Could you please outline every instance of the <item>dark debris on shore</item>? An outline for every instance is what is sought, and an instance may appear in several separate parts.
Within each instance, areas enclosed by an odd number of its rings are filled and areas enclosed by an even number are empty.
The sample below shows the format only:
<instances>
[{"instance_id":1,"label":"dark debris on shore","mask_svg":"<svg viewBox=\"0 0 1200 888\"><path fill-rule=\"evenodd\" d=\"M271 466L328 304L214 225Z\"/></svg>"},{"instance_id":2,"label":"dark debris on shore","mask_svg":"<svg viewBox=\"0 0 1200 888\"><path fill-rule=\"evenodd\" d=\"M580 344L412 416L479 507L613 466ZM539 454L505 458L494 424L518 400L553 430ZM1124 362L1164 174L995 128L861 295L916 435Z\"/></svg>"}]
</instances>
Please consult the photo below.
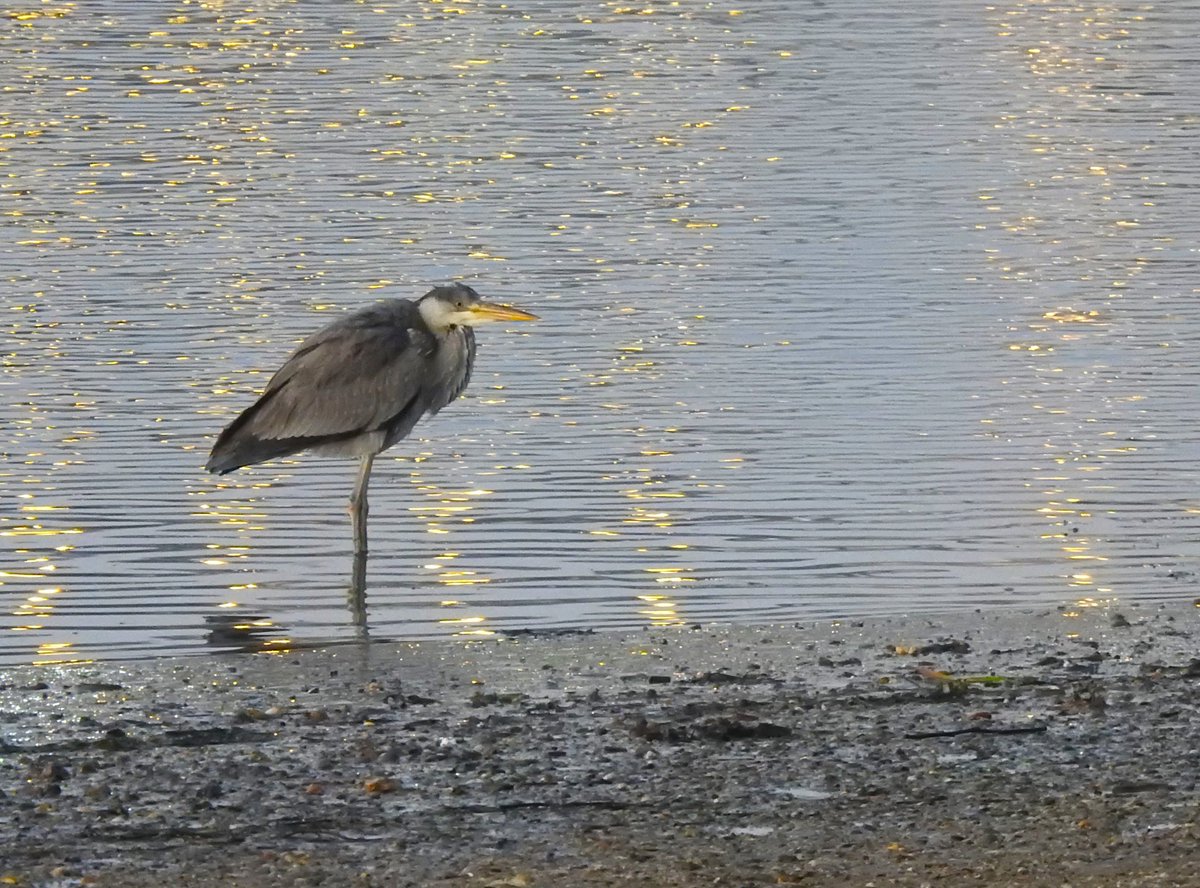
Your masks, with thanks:
<instances>
[{"instance_id":1,"label":"dark debris on shore","mask_svg":"<svg viewBox=\"0 0 1200 888\"><path fill-rule=\"evenodd\" d=\"M813 627L660 630L628 636L602 634L344 648L271 658L10 670L0 681L0 885L56 886L224 885L536 886L851 885L1200 885L1193 862L1200 833L1200 765L1192 742L1200 730L1197 613L1180 607L1117 620L1102 614L998 615Z\"/></svg>"}]
</instances>

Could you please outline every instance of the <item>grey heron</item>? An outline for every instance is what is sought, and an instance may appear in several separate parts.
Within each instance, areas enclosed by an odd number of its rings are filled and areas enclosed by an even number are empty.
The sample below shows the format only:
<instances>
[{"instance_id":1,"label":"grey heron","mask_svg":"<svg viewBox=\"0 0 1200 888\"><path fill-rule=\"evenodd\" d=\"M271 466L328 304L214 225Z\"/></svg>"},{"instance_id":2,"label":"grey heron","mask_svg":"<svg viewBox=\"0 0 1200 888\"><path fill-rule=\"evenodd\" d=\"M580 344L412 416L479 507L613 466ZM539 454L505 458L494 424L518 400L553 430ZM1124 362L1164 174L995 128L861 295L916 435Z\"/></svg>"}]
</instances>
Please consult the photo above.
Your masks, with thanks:
<instances>
[{"instance_id":1,"label":"grey heron","mask_svg":"<svg viewBox=\"0 0 1200 888\"><path fill-rule=\"evenodd\" d=\"M488 322L537 320L535 314L482 299L472 287L457 283L434 288L418 300L393 299L381 301L340 317L304 340L268 383L261 397L229 424L219 436L206 465L207 471L225 474L235 469L304 451L329 456L358 458L361 464L350 502L356 556L365 556L367 549L367 490L374 457L404 438L424 415L437 413L461 394L470 379L476 350L473 326Z\"/></svg>"}]
</instances>

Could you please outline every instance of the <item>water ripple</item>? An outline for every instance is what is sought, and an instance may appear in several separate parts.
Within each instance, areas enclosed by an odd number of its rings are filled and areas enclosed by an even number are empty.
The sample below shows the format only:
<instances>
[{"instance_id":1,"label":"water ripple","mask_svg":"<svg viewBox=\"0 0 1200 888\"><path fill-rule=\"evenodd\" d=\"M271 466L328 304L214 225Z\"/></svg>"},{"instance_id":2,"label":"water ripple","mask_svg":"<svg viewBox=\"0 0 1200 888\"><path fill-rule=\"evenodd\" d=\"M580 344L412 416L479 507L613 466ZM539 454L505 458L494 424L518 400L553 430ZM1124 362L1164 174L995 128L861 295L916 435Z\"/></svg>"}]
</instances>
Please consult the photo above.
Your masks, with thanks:
<instances>
[{"instance_id":1,"label":"water ripple","mask_svg":"<svg viewBox=\"0 0 1200 888\"><path fill-rule=\"evenodd\" d=\"M522 331L485 330L471 392L376 463L368 605L373 637L466 636L530 627L657 626L713 620L791 620L978 607L1197 597L1200 547L1195 408L1200 318L1194 283L1195 96L1200 79L1186 35L1198 4L1100 9L1022 2L1002 7L760 4L742 9L662 3L376 3L337 8L280 1L232 10L209 0L172 7L119 0L100 10L74 1L19 8L0 42L8 109L0 115L0 209L5 227L0 533L8 543L0 580L7 616L0 660L42 662L225 649L272 650L352 638L350 533L343 506L354 472L347 463L292 458L216 479L201 470L215 433L249 402L296 341L340 311L383 296L416 296L433 281L466 277L487 295L530 307L545 321Z\"/></svg>"}]
</instances>

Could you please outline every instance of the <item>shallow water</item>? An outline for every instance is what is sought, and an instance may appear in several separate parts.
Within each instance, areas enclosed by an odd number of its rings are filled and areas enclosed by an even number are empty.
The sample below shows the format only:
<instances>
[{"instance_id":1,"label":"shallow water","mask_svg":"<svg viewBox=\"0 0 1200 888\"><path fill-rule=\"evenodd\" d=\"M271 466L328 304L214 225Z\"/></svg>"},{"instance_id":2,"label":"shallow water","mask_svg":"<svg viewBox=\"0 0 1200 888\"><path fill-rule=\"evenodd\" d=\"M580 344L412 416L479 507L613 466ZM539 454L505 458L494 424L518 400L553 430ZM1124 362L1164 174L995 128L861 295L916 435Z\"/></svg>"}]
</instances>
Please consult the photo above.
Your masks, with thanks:
<instances>
[{"instance_id":1,"label":"shallow water","mask_svg":"<svg viewBox=\"0 0 1200 888\"><path fill-rule=\"evenodd\" d=\"M528 628L660 625L691 621L807 619L986 606L1149 600L1200 595L1200 527L1195 196L1199 74L1189 33L1200 3L1081 6L1042 3L839 4L561 3L148 4L29 3L8 16L0 40L0 204L4 323L0 501L2 660L41 662L332 641L361 633L344 604L352 567L345 505L353 464L302 457L214 478L201 469L214 435L247 404L298 340L340 311L383 296L411 297L450 277L541 314L541 323L483 330L470 392L375 463L367 625L372 637L437 636Z\"/></svg>"}]
</instances>

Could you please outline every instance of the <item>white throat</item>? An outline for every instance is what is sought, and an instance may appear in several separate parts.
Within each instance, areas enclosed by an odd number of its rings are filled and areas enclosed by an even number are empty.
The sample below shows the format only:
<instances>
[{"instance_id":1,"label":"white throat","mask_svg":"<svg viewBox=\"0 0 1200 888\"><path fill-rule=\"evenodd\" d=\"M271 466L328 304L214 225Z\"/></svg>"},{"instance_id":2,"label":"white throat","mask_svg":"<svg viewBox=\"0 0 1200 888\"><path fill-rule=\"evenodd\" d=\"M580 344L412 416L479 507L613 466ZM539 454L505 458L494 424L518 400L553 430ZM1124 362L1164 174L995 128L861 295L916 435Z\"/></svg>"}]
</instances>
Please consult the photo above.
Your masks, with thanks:
<instances>
[{"instance_id":1,"label":"white throat","mask_svg":"<svg viewBox=\"0 0 1200 888\"><path fill-rule=\"evenodd\" d=\"M422 299L418 304L418 309L426 325L432 330L443 334L452 327L466 325L471 321L471 313L458 310L439 299Z\"/></svg>"}]
</instances>

